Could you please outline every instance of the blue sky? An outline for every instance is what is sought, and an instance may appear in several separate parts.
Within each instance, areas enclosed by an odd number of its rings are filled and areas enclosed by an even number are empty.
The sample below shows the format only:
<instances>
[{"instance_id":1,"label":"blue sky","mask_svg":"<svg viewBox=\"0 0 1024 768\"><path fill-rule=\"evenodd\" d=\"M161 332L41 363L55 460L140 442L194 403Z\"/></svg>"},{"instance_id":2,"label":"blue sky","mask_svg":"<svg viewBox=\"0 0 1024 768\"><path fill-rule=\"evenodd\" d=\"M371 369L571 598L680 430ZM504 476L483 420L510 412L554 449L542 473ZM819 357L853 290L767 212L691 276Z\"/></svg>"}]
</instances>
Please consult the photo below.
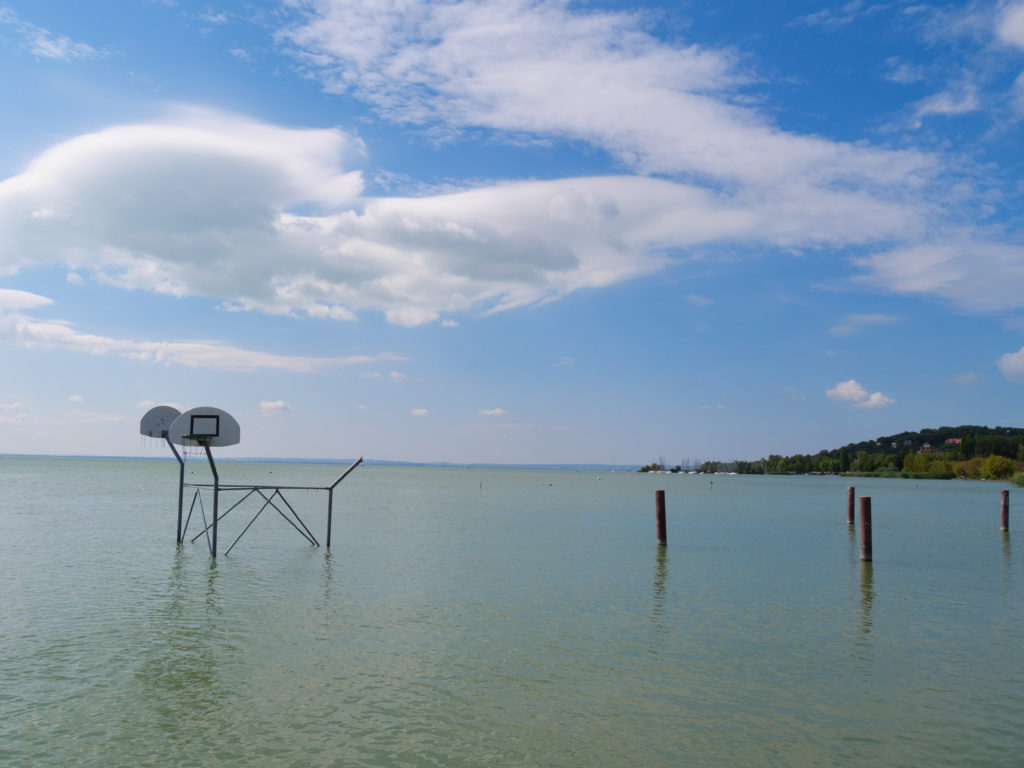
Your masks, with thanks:
<instances>
[{"instance_id":1,"label":"blue sky","mask_svg":"<svg viewBox=\"0 0 1024 768\"><path fill-rule=\"evenodd\" d=\"M517 463L638 463L805 453L898 431L967 423L1018 426L1024 423L1024 265L1020 136L1024 114L1024 3L665 3L369 0L200 3L149 0L81 3L35 1L0 4L0 452L160 455L139 441L137 419L153 404L221 406L241 423L242 443L225 454L273 457L369 457L394 460Z\"/></svg>"}]
</instances>

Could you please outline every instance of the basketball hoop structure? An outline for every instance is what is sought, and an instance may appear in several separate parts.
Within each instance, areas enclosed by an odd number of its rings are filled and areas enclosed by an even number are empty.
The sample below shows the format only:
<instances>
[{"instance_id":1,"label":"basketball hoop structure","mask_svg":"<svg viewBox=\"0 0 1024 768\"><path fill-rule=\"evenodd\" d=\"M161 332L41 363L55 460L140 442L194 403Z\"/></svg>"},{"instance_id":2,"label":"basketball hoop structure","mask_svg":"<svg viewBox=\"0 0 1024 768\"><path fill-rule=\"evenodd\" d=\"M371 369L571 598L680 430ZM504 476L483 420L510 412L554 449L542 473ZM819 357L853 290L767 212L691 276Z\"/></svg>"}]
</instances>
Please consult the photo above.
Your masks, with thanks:
<instances>
[{"instance_id":1,"label":"basketball hoop structure","mask_svg":"<svg viewBox=\"0 0 1024 768\"><path fill-rule=\"evenodd\" d=\"M324 491L328 492L326 546L330 549L333 512L334 489L362 462L362 456L350 466L329 486L292 486L221 484L219 474L210 448L237 445L240 441L240 428L238 423L228 412L212 407L197 407L182 413L170 406L156 406L145 413L140 421L140 433L145 436L165 440L179 464L179 482L177 528L177 545L183 543L192 515L198 504L204 528L191 539L192 543L205 534L211 555L217 557L219 521L253 495L263 499L263 504L224 553L228 554L268 506L274 509L304 538L313 546L319 546L319 542L284 496L282 490L305 490ZM175 445L185 448L194 447L202 448L208 460L214 483L186 483L184 477L185 463ZM222 492L242 492L243 496L223 513L219 515L219 497ZM213 502L212 524L207 522L202 495L203 489L212 490ZM195 489L189 511L182 526L184 491L186 487Z\"/></svg>"}]
</instances>

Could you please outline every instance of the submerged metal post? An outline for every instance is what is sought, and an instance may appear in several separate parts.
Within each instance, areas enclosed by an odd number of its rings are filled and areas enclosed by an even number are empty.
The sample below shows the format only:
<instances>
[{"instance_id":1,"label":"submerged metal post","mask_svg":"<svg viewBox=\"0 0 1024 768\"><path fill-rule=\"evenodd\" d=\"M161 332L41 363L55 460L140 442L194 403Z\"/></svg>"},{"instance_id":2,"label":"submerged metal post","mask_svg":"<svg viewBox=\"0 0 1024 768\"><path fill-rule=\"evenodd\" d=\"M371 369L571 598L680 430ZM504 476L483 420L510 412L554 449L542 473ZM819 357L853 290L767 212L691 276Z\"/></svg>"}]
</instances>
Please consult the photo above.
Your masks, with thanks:
<instances>
[{"instance_id":1,"label":"submerged metal post","mask_svg":"<svg viewBox=\"0 0 1024 768\"><path fill-rule=\"evenodd\" d=\"M1009 532L1009 490L1002 490L1001 495L1001 531L1005 532Z\"/></svg>"},{"instance_id":2,"label":"submerged metal post","mask_svg":"<svg viewBox=\"0 0 1024 768\"><path fill-rule=\"evenodd\" d=\"M665 490L655 490L656 507L657 535L659 544L667 544L667 532L666 515L665 494Z\"/></svg>"},{"instance_id":3,"label":"submerged metal post","mask_svg":"<svg viewBox=\"0 0 1024 768\"><path fill-rule=\"evenodd\" d=\"M182 544L182 519L184 478L185 468L184 462L171 441L166 430L163 430L163 436L179 464L179 482L178 505L177 528L176 543Z\"/></svg>"},{"instance_id":4,"label":"submerged metal post","mask_svg":"<svg viewBox=\"0 0 1024 768\"><path fill-rule=\"evenodd\" d=\"M872 544L871 497L860 497L860 512L861 516L860 527L861 561L872 562Z\"/></svg>"},{"instance_id":5,"label":"submerged metal post","mask_svg":"<svg viewBox=\"0 0 1024 768\"><path fill-rule=\"evenodd\" d=\"M216 558L217 550L218 514L219 477L208 442L204 441L203 446L214 477L214 487L213 522L212 526L213 530L212 536L211 555Z\"/></svg>"},{"instance_id":6,"label":"submerged metal post","mask_svg":"<svg viewBox=\"0 0 1024 768\"><path fill-rule=\"evenodd\" d=\"M855 523L855 512L854 508L855 496L855 486L850 486L847 490L847 517L848 525L852 527Z\"/></svg>"}]
</instances>

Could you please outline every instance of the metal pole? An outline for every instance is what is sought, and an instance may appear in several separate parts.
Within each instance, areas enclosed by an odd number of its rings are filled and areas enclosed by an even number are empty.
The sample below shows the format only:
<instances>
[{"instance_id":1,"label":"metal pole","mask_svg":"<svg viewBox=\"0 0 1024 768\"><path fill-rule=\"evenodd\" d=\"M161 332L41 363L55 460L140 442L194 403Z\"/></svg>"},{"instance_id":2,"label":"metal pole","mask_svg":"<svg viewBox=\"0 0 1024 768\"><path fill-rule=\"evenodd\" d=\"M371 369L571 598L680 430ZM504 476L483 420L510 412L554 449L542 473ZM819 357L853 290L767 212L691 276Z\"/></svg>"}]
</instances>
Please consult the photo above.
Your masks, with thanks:
<instances>
[{"instance_id":1,"label":"metal pole","mask_svg":"<svg viewBox=\"0 0 1024 768\"><path fill-rule=\"evenodd\" d=\"M1001 495L1001 531L1005 532L1009 532L1009 490L1002 490Z\"/></svg>"},{"instance_id":2,"label":"metal pole","mask_svg":"<svg viewBox=\"0 0 1024 768\"><path fill-rule=\"evenodd\" d=\"M328 518L327 523L326 546L329 551L331 544L332 521L333 509L333 494L334 490L333 486L328 489Z\"/></svg>"},{"instance_id":3,"label":"metal pole","mask_svg":"<svg viewBox=\"0 0 1024 768\"><path fill-rule=\"evenodd\" d=\"M335 488L357 467L362 463L364 457L360 457L327 488L329 494L328 501L328 518L326 542L326 547L330 550L331 540L333 509L333 493Z\"/></svg>"},{"instance_id":4,"label":"metal pole","mask_svg":"<svg viewBox=\"0 0 1024 768\"><path fill-rule=\"evenodd\" d=\"M329 486L329 490L334 488L341 482L357 467L362 463L364 457L359 457L350 467Z\"/></svg>"},{"instance_id":5,"label":"metal pole","mask_svg":"<svg viewBox=\"0 0 1024 768\"><path fill-rule=\"evenodd\" d=\"M861 561L872 562L872 542L871 497L860 497L860 506L861 520L860 524L861 552Z\"/></svg>"},{"instance_id":6,"label":"metal pole","mask_svg":"<svg viewBox=\"0 0 1024 768\"><path fill-rule=\"evenodd\" d=\"M166 431L164 431L163 436L173 453L179 464L179 484L178 505L177 528L177 535L176 542L181 545L183 539L182 532L183 489L184 483L185 464L174 445L170 440Z\"/></svg>"},{"instance_id":7,"label":"metal pole","mask_svg":"<svg viewBox=\"0 0 1024 768\"><path fill-rule=\"evenodd\" d=\"M667 531L665 501L665 490L656 490L655 494L656 504L657 534L659 544L667 544Z\"/></svg>"},{"instance_id":8,"label":"metal pole","mask_svg":"<svg viewBox=\"0 0 1024 768\"><path fill-rule=\"evenodd\" d=\"M213 518L213 528L211 552L213 557L216 557L217 551L218 513L219 477L208 443L205 442L203 446L214 477L214 495Z\"/></svg>"}]
</instances>

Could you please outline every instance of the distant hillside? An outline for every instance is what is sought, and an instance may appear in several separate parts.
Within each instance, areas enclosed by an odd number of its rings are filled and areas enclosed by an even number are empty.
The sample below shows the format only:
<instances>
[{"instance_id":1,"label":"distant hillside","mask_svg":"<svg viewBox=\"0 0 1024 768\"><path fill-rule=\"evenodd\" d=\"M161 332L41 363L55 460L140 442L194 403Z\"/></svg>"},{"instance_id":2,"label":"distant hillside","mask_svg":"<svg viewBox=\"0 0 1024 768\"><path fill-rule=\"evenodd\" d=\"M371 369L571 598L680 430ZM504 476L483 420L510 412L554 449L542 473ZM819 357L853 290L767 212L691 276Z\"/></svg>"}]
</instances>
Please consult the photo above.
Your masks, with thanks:
<instances>
[{"instance_id":1,"label":"distant hillside","mask_svg":"<svg viewBox=\"0 0 1024 768\"><path fill-rule=\"evenodd\" d=\"M795 474L818 473L870 473L887 472L973 476L984 476L1013 471L1014 462L1024 462L1024 428L962 425L897 433L812 454L798 454L791 456L772 455L755 461L707 462L699 467L702 472L731 471L742 473ZM981 467L981 460L996 456L987 467Z\"/></svg>"},{"instance_id":2,"label":"distant hillside","mask_svg":"<svg viewBox=\"0 0 1024 768\"><path fill-rule=\"evenodd\" d=\"M872 454L919 452L927 447L933 450L954 452L966 459L979 455L1001 455L1016 459L1019 447L1024 441L1024 428L992 427L973 425L962 425L955 427L944 426L936 429L925 429L915 432L904 432L857 443L851 443L843 447L853 456L862 451ZM839 448L829 452L838 454Z\"/></svg>"}]
</instances>

